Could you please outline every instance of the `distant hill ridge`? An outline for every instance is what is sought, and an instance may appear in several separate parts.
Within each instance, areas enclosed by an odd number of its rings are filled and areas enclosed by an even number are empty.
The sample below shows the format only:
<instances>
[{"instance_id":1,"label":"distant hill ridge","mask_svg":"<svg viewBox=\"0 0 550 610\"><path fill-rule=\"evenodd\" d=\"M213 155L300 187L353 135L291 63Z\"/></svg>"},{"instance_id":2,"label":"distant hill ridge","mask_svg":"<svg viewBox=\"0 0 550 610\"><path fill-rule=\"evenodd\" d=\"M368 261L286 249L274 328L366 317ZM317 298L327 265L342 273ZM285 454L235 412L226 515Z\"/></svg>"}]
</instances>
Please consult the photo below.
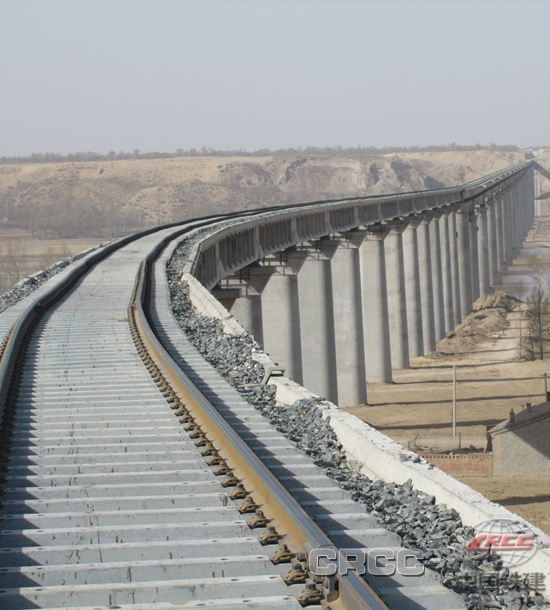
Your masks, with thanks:
<instances>
[{"instance_id":1,"label":"distant hill ridge","mask_svg":"<svg viewBox=\"0 0 550 610\"><path fill-rule=\"evenodd\" d=\"M140 228L211 213L265 207L269 205L427 189L459 184L524 160L526 152L519 150L454 150L369 154L362 148L357 155L285 154L234 156L212 156L205 154L155 159L145 158L51 162L0 163L0 227L29 229L38 237L99 237L123 234ZM543 164L546 153L538 159Z\"/></svg>"},{"instance_id":2,"label":"distant hill ridge","mask_svg":"<svg viewBox=\"0 0 550 610\"><path fill-rule=\"evenodd\" d=\"M177 149L174 153L153 151L142 153L138 148L132 152L119 152L111 151L106 154L94 152L76 152L65 155L50 152L44 153L33 153L27 156L0 157L0 164L77 162L96 161L106 161L136 159L155 159L204 156L217 157L248 157L283 156L303 155L346 156L419 152L462 152L486 150L495 151L517 152L521 150L517 145L498 145L493 143L488 145L459 145L455 143L447 145L437 145L409 147L341 147L343 146L292 148L273 150L267 148L254 151L236 150L219 150L204 146L199 149Z\"/></svg>"}]
</instances>

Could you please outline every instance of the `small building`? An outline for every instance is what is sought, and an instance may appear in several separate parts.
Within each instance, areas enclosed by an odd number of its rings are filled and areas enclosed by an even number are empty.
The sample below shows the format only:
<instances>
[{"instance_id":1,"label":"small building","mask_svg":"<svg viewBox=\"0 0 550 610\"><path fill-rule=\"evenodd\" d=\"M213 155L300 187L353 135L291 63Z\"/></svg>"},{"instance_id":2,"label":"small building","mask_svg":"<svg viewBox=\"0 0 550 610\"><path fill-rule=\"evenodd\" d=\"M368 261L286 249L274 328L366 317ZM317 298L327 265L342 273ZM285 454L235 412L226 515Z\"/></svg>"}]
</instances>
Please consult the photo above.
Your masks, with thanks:
<instances>
[{"instance_id":1,"label":"small building","mask_svg":"<svg viewBox=\"0 0 550 610\"><path fill-rule=\"evenodd\" d=\"M543 475L550 476L550 402L535 406L527 405L525 409L518 413L511 411L509 419L488 430L492 440L493 452L493 474Z\"/></svg>"}]
</instances>

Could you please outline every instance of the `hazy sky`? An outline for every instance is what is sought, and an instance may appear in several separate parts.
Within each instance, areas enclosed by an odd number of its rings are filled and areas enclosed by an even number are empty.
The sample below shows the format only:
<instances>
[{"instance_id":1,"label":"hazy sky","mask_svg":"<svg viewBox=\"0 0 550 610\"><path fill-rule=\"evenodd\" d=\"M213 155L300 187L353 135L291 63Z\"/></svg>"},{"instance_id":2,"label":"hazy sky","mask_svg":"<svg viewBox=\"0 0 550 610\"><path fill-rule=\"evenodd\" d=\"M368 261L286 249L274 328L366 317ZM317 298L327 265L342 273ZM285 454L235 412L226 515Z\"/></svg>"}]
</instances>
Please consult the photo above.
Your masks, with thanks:
<instances>
[{"instance_id":1,"label":"hazy sky","mask_svg":"<svg viewBox=\"0 0 550 610\"><path fill-rule=\"evenodd\" d=\"M35 152L170 150L206 147L229 149L252 149L334 145L357 146L514 143L523 146L550 144L550 2L541 0L123 0L0 0L0 156L25 155Z\"/></svg>"}]
</instances>

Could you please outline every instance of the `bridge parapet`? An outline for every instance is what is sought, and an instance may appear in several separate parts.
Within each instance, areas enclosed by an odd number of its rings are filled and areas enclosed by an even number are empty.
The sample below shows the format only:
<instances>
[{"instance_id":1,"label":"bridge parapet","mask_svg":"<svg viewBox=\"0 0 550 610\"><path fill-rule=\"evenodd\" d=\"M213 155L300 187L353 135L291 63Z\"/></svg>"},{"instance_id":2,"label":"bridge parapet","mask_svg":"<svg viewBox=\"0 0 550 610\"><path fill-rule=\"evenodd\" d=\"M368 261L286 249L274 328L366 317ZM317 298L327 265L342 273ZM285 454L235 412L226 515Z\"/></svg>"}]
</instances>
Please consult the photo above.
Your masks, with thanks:
<instances>
[{"instance_id":1,"label":"bridge parapet","mask_svg":"<svg viewBox=\"0 0 550 610\"><path fill-rule=\"evenodd\" d=\"M471 201L483 195L490 197L502 195L525 176L526 172L534 165L530 161L501 171L478 180L456 187L398 194L310 203L271 209L252 220L238 220L223 223L223 227L209 235L202 243L200 251L196 252L190 271L210 290L225 276L268 254L314 239L344 230L383 222ZM216 268L214 257L223 264ZM218 251L210 250L214 244L218 244Z\"/></svg>"}]
</instances>

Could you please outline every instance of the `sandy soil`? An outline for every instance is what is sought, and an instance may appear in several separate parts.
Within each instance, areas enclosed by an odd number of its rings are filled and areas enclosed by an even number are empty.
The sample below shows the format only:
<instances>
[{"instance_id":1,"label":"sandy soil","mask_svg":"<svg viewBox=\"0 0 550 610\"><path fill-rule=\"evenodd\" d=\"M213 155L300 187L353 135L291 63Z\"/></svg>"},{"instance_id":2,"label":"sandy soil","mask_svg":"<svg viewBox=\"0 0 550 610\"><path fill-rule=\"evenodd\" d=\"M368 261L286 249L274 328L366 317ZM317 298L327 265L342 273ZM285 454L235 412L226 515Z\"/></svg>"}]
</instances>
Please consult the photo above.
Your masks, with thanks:
<instances>
[{"instance_id":1,"label":"sandy soil","mask_svg":"<svg viewBox=\"0 0 550 610\"><path fill-rule=\"evenodd\" d=\"M405 446L433 447L445 450L473 445L479 449L485 446L487 429L508 418L510 409L522 410L526 403L539 404L544 401L545 384L544 373L550 374L550 359L532 361L520 360L519 345L521 313L519 307L507 315L508 327L462 353L450 356L413 359L411 368L394 371L394 384L369 384L368 405L346 409ZM550 534L550 471L548 477L461 476L457 478L546 531ZM515 287L518 276L526 274L528 256L537 249L550 247L550 218L543 218L537 231L533 232L502 283L504 287ZM457 366L457 437L452 436L452 366ZM521 321L522 335L525 328L525 322Z\"/></svg>"},{"instance_id":2,"label":"sandy soil","mask_svg":"<svg viewBox=\"0 0 550 610\"><path fill-rule=\"evenodd\" d=\"M509 477L488 477L462 476L457 478L482 493L489 499L500 504L513 512L518 514L550 535L550 483L549 479L521 477L521 479Z\"/></svg>"}]
</instances>

